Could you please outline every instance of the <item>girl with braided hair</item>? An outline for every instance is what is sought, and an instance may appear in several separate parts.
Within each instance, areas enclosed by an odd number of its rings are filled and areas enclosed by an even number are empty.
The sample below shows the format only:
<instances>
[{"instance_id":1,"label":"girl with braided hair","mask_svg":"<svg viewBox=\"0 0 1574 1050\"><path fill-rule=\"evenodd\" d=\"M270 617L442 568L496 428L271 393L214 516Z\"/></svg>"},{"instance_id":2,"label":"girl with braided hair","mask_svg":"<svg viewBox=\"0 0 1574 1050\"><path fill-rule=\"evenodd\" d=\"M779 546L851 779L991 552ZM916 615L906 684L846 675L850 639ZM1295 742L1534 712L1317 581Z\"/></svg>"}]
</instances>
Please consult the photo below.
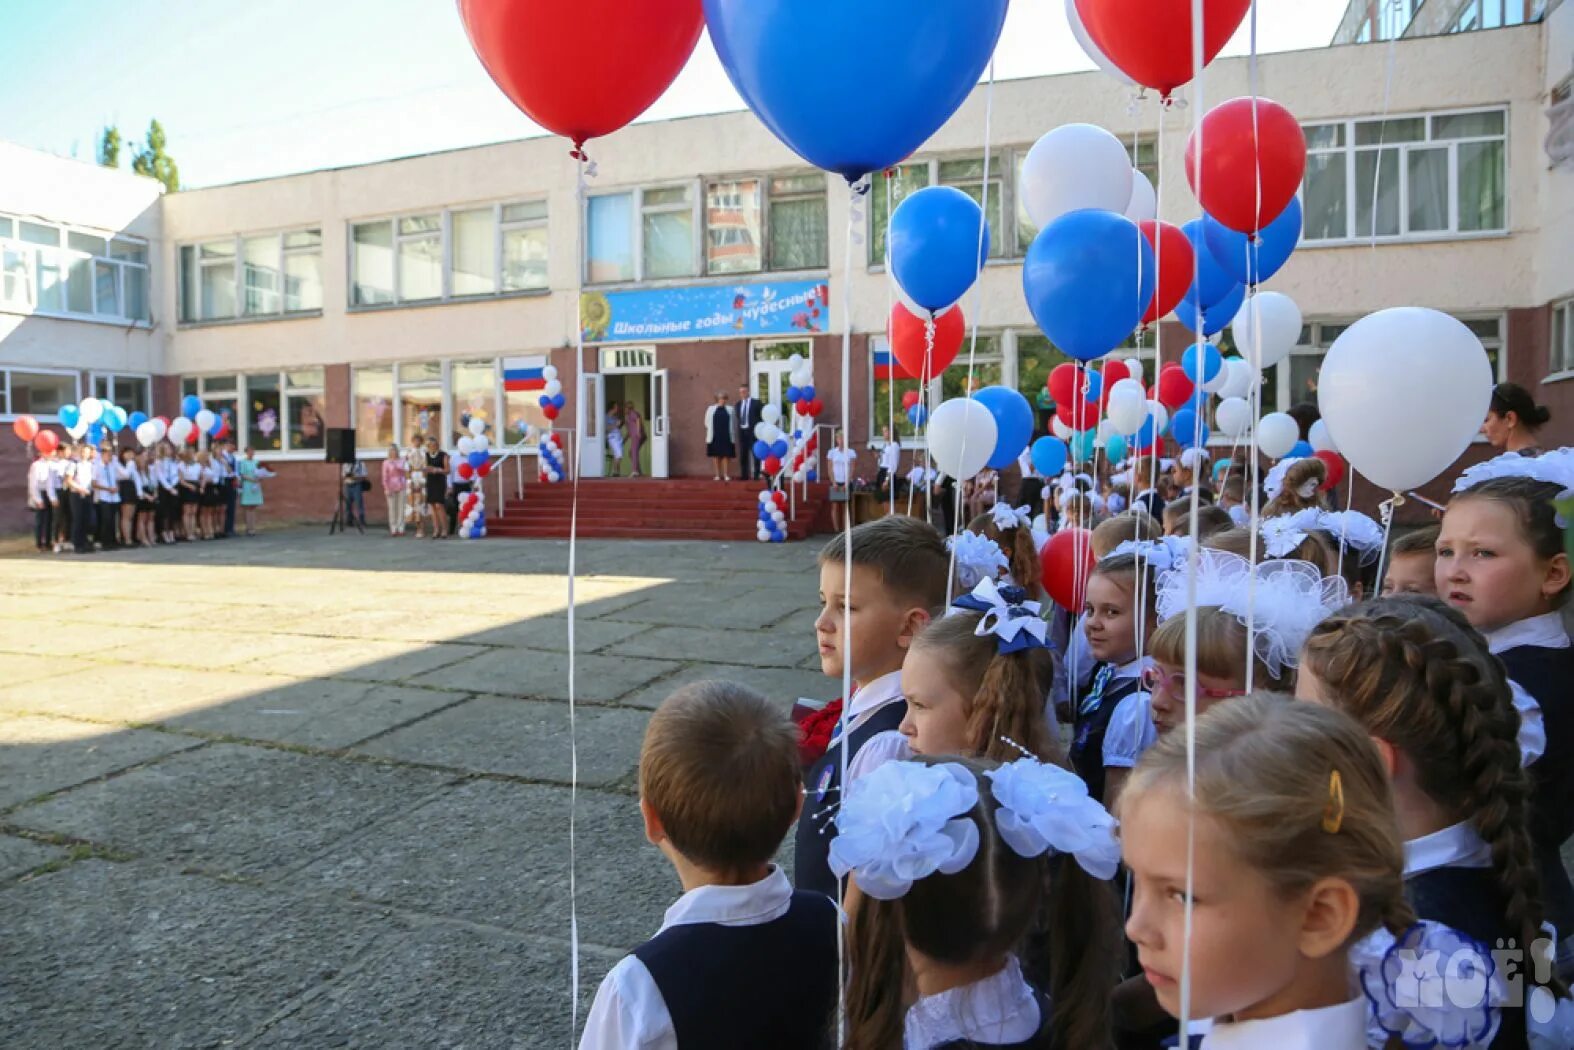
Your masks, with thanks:
<instances>
[{"instance_id":1,"label":"girl with braided hair","mask_svg":"<svg viewBox=\"0 0 1574 1050\"><path fill-rule=\"evenodd\" d=\"M1545 965L1531 964L1530 947L1543 940L1540 886L1528 824L1530 780L1522 766L1517 738L1518 722L1502 667L1461 614L1433 597L1407 596L1365 602L1337 613L1313 629L1302 656L1296 695L1341 709L1361 723L1377 745L1392 784L1405 853L1405 891L1421 918L1442 922L1487 945L1510 943L1526 953L1521 971L1528 981L1547 980ZM1527 1038L1524 1008L1506 1008L1494 1048L1525 1047Z\"/></svg>"}]
</instances>

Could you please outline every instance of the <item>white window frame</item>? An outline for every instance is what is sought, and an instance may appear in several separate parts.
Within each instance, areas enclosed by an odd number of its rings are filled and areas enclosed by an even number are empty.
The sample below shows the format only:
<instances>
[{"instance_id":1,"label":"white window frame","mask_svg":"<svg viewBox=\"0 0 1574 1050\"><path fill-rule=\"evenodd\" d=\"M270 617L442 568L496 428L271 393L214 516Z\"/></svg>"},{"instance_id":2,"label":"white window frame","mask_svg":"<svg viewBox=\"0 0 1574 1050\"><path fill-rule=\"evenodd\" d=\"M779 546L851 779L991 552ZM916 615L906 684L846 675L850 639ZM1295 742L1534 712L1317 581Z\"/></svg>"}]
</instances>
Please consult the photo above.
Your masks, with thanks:
<instances>
[{"instance_id":1,"label":"white window frame","mask_svg":"<svg viewBox=\"0 0 1574 1050\"><path fill-rule=\"evenodd\" d=\"M669 286L692 283L703 277L724 281L729 275L710 275L706 273L705 256L706 230L703 207L705 182L698 177L607 189L585 197L581 221L586 232L584 254L580 263L585 285L600 288L626 287L638 284ZM643 219L647 209L644 200L646 192L685 187L689 192L692 227L694 234L691 250L691 273L683 276L647 279L645 275ZM630 281L591 282L589 274L590 260L589 240L590 203L594 198L630 195L632 200L630 233L635 276ZM649 210L658 213L682 212L682 205L652 205Z\"/></svg>"},{"instance_id":2,"label":"white window frame","mask_svg":"<svg viewBox=\"0 0 1574 1050\"><path fill-rule=\"evenodd\" d=\"M393 441L403 450L407 445L407 436L403 431L400 391L403 386L429 385L429 381L417 379L401 380L400 366L439 365L440 404L444 419L443 449L450 454L457 454L457 416L450 420L454 395L452 376L452 365L492 365L494 370L493 411L494 431L502 428L506 403L503 387L503 359L499 357L465 357L437 359L426 358L362 361L351 364L349 401L353 428L356 399L356 373L358 369L392 366L392 394L390 410L393 414ZM357 458L369 460L387 458L386 447L370 450L357 447ZM494 435L489 432L493 450L500 450Z\"/></svg>"},{"instance_id":3,"label":"white window frame","mask_svg":"<svg viewBox=\"0 0 1574 1050\"><path fill-rule=\"evenodd\" d=\"M0 366L0 421L13 421L21 414L12 412L11 387L12 372L72 377L73 395L67 404L76 404L81 398L81 374L78 370L17 364ZM60 422L58 414L29 413L39 424Z\"/></svg>"},{"instance_id":4,"label":"white window frame","mask_svg":"<svg viewBox=\"0 0 1574 1050\"><path fill-rule=\"evenodd\" d=\"M822 274L828 272L829 256L825 266L802 268L780 268L771 266L771 228L770 215L772 199L787 202L812 199L816 194L807 192L771 194L771 182L779 178L795 178L817 175L821 177L819 195L829 201L829 194L823 178L824 173L814 169L788 169L777 171L754 170L706 177L701 186L702 202L707 200L712 187L718 184L755 180L760 186L759 246L760 265L756 269L715 272L709 270L709 235L712 229L708 220L708 208L702 207L701 211L706 220L701 239L701 277L718 280L725 280L763 274Z\"/></svg>"},{"instance_id":5,"label":"white window frame","mask_svg":"<svg viewBox=\"0 0 1574 1050\"><path fill-rule=\"evenodd\" d=\"M1549 320L1549 362L1548 375L1542 380L1543 384L1574 378L1574 297L1552 302ZM1563 319L1563 346L1557 346L1558 322L1560 313Z\"/></svg>"},{"instance_id":6,"label":"white window frame","mask_svg":"<svg viewBox=\"0 0 1574 1050\"><path fill-rule=\"evenodd\" d=\"M1344 145L1308 149L1308 158L1336 155L1345 156L1345 215L1347 236L1323 239L1302 238L1301 247L1319 248L1371 244L1374 240L1380 244L1420 243L1506 237L1512 232L1511 136L1510 111L1506 104L1419 111L1336 119L1303 121L1302 127L1341 126ZM1504 156L1504 221L1501 230L1459 230L1459 144L1502 141ZM1356 156L1381 150L1397 149L1399 158L1392 176L1398 179L1400 232L1395 235L1358 230L1358 181ZM1448 155L1448 230L1409 232L1409 186L1407 156L1410 150L1446 148ZM1433 118L1500 112L1504 126L1504 134L1441 139L1431 138ZM1380 122L1394 122L1412 119L1424 119L1427 137L1420 140L1355 146L1355 125ZM1390 176L1389 165L1382 163L1378 178L1380 182ZM1305 180L1300 191L1304 203Z\"/></svg>"},{"instance_id":7,"label":"white window frame","mask_svg":"<svg viewBox=\"0 0 1574 1050\"><path fill-rule=\"evenodd\" d=\"M10 229L10 237L0 228L0 252L8 251L21 258L25 296L22 300L0 298L0 311L141 328L152 328L153 289L150 241L128 233L66 224L31 215L0 213L0 218ZM39 307L39 254L40 250L53 252L51 269L56 273L61 296L59 308ZM88 260L90 311L84 312L70 310L69 282L72 264ZM147 317L132 318L126 312L127 269L139 271L144 275L144 307ZM101 265L114 271L118 311L113 314L99 310L97 270ZM51 246L22 240L19 225L24 222L53 229L56 235L55 245ZM69 235L73 233L100 239L104 242L104 254L90 253L69 247ZM120 257L113 251L116 241L140 250L141 261Z\"/></svg>"},{"instance_id":8,"label":"white window frame","mask_svg":"<svg viewBox=\"0 0 1574 1050\"><path fill-rule=\"evenodd\" d=\"M104 380L109 400L119 404L113 397L116 383L123 381L139 382L144 384L147 396L148 414L152 416L153 397L152 376L148 373L94 371L90 373L89 386L95 396L99 396L97 392L99 382Z\"/></svg>"},{"instance_id":9,"label":"white window frame","mask_svg":"<svg viewBox=\"0 0 1574 1050\"><path fill-rule=\"evenodd\" d=\"M185 258L185 250L191 248L198 274L192 309L200 313L201 297L201 271L208 266L220 267L223 263L204 263L201 256L202 245L231 241L233 246L234 313L224 316L180 318L177 302L177 325L183 328L232 323L254 323L322 315L322 306L300 310L286 310L286 257L316 254L319 258L319 297L321 293L323 235L321 226L290 226L281 228L198 238L178 244L174 255L179 300L187 295L188 288ZM255 313L246 313L246 272L245 241L267 239L274 239L275 272L278 282L275 292L278 302L278 310ZM285 248L285 239L289 234L313 233L319 238L316 247Z\"/></svg>"},{"instance_id":10,"label":"white window frame","mask_svg":"<svg viewBox=\"0 0 1574 1050\"><path fill-rule=\"evenodd\" d=\"M482 301L493 299L549 295L551 290L549 261L547 281L542 287L504 290L503 255L503 229L550 228L550 206L545 195L528 195L497 200L464 203L355 217L346 221L346 309L353 313ZM493 261L493 292L454 294L453 289L453 217L455 213L488 210L492 211ZM434 215L439 215L441 288L439 297L405 301L400 274L400 247L403 242L423 240L431 233L400 234L401 220ZM383 222L391 224L391 277L393 301L386 303L355 303L354 298L357 279L354 232L356 227ZM547 208L545 216L536 219L503 221L503 208L522 204L540 204Z\"/></svg>"},{"instance_id":11,"label":"white window frame","mask_svg":"<svg viewBox=\"0 0 1574 1050\"><path fill-rule=\"evenodd\" d=\"M233 396L235 403L231 440L241 449L247 446L251 427L251 398L248 383L249 377L272 375L278 379L279 423L282 446L280 450L255 450L258 461L314 461L326 458L326 449L290 449L289 398L322 396L324 430L328 429L327 380L327 366L304 365L294 368L266 369L181 375L179 393L184 399L187 382L195 381L197 395L206 405L210 398L228 400ZM288 382L288 373L310 370L321 367L323 374L323 386L292 388ZM234 379L234 390L207 390L207 383L214 379ZM202 435L199 447L206 448L209 442L208 436Z\"/></svg>"}]
</instances>

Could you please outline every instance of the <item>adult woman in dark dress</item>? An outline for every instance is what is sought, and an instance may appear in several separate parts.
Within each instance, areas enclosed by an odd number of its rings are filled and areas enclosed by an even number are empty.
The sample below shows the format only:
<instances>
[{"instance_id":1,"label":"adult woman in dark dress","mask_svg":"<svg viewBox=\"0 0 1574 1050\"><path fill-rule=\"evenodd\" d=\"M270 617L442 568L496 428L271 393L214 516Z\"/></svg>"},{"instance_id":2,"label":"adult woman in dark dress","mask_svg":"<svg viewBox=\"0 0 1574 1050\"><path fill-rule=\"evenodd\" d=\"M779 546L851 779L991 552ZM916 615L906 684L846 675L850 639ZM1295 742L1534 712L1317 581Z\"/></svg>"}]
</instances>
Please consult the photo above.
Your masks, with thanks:
<instances>
[{"instance_id":1,"label":"adult woman in dark dress","mask_svg":"<svg viewBox=\"0 0 1574 1050\"><path fill-rule=\"evenodd\" d=\"M427 439L425 459L425 483L426 501L433 518L433 539L440 538L448 533L447 512L445 502L449 464L447 454L440 449L438 438L430 435Z\"/></svg>"},{"instance_id":2,"label":"adult woman in dark dress","mask_svg":"<svg viewBox=\"0 0 1574 1050\"><path fill-rule=\"evenodd\" d=\"M729 481L730 462L736 454L732 436L733 428L733 417L724 391L718 391L714 403L706 409L705 420L707 435L706 454L712 460L715 471L714 480ZM749 440L753 435L742 435L741 440Z\"/></svg>"}]
</instances>

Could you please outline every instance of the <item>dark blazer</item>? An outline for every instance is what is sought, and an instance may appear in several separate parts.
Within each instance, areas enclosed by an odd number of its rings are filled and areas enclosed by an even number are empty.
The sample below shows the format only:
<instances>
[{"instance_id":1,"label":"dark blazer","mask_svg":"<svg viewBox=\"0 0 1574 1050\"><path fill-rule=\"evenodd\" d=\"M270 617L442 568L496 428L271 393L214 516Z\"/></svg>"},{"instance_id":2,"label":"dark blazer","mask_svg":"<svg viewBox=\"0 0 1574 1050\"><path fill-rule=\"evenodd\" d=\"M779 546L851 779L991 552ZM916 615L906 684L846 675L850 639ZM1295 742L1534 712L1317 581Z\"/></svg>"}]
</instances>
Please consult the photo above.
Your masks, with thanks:
<instances>
[{"instance_id":1,"label":"dark blazer","mask_svg":"<svg viewBox=\"0 0 1574 1050\"><path fill-rule=\"evenodd\" d=\"M759 399L751 397L746 400L740 401L735 406L734 417L738 431L739 442L753 442L754 427L762 420L761 413L764 405Z\"/></svg>"}]
</instances>

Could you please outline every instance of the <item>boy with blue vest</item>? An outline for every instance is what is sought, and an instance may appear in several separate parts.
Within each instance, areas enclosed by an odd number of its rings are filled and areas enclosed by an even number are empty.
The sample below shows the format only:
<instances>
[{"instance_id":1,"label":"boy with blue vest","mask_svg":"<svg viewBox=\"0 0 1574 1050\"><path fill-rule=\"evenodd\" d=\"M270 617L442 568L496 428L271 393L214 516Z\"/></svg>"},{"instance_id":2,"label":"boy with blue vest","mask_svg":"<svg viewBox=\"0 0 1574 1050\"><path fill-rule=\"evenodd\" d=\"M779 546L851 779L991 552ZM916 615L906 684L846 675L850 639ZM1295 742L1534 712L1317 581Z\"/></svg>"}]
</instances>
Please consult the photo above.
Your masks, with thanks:
<instances>
[{"instance_id":1,"label":"boy with blue vest","mask_svg":"<svg viewBox=\"0 0 1574 1050\"><path fill-rule=\"evenodd\" d=\"M828 865L831 820L842 793L843 735L848 784L856 781L888 760L907 758L908 748L899 728L907 709L900 687L901 668L912 639L944 606L951 559L939 532L927 522L905 515L889 515L853 528L849 534L838 534L819 556L821 613L815 624L823 673L839 681L848 666L855 686L825 753L807 770L805 801L795 841L795 882L798 887L836 897L838 884Z\"/></svg>"},{"instance_id":2,"label":"boy with blue vest","mask_svg":"<svg viewBox=\"0 0 1574 1050\"><path fill-rule=\"evenodd\" d=\"M602 981L586 1023L579 1050L817 1050L831 1046L837 993L837 916L834 904L820 894L794 891L782 870L771 862L803 804L796 726L781 711L749 688L729 682L698 682L675 691L653 715L645 735L639 763L640 808L647 838L670 860L686 892L666 913L660 932L618 963Z\"/></svg>"}]
</instances>

